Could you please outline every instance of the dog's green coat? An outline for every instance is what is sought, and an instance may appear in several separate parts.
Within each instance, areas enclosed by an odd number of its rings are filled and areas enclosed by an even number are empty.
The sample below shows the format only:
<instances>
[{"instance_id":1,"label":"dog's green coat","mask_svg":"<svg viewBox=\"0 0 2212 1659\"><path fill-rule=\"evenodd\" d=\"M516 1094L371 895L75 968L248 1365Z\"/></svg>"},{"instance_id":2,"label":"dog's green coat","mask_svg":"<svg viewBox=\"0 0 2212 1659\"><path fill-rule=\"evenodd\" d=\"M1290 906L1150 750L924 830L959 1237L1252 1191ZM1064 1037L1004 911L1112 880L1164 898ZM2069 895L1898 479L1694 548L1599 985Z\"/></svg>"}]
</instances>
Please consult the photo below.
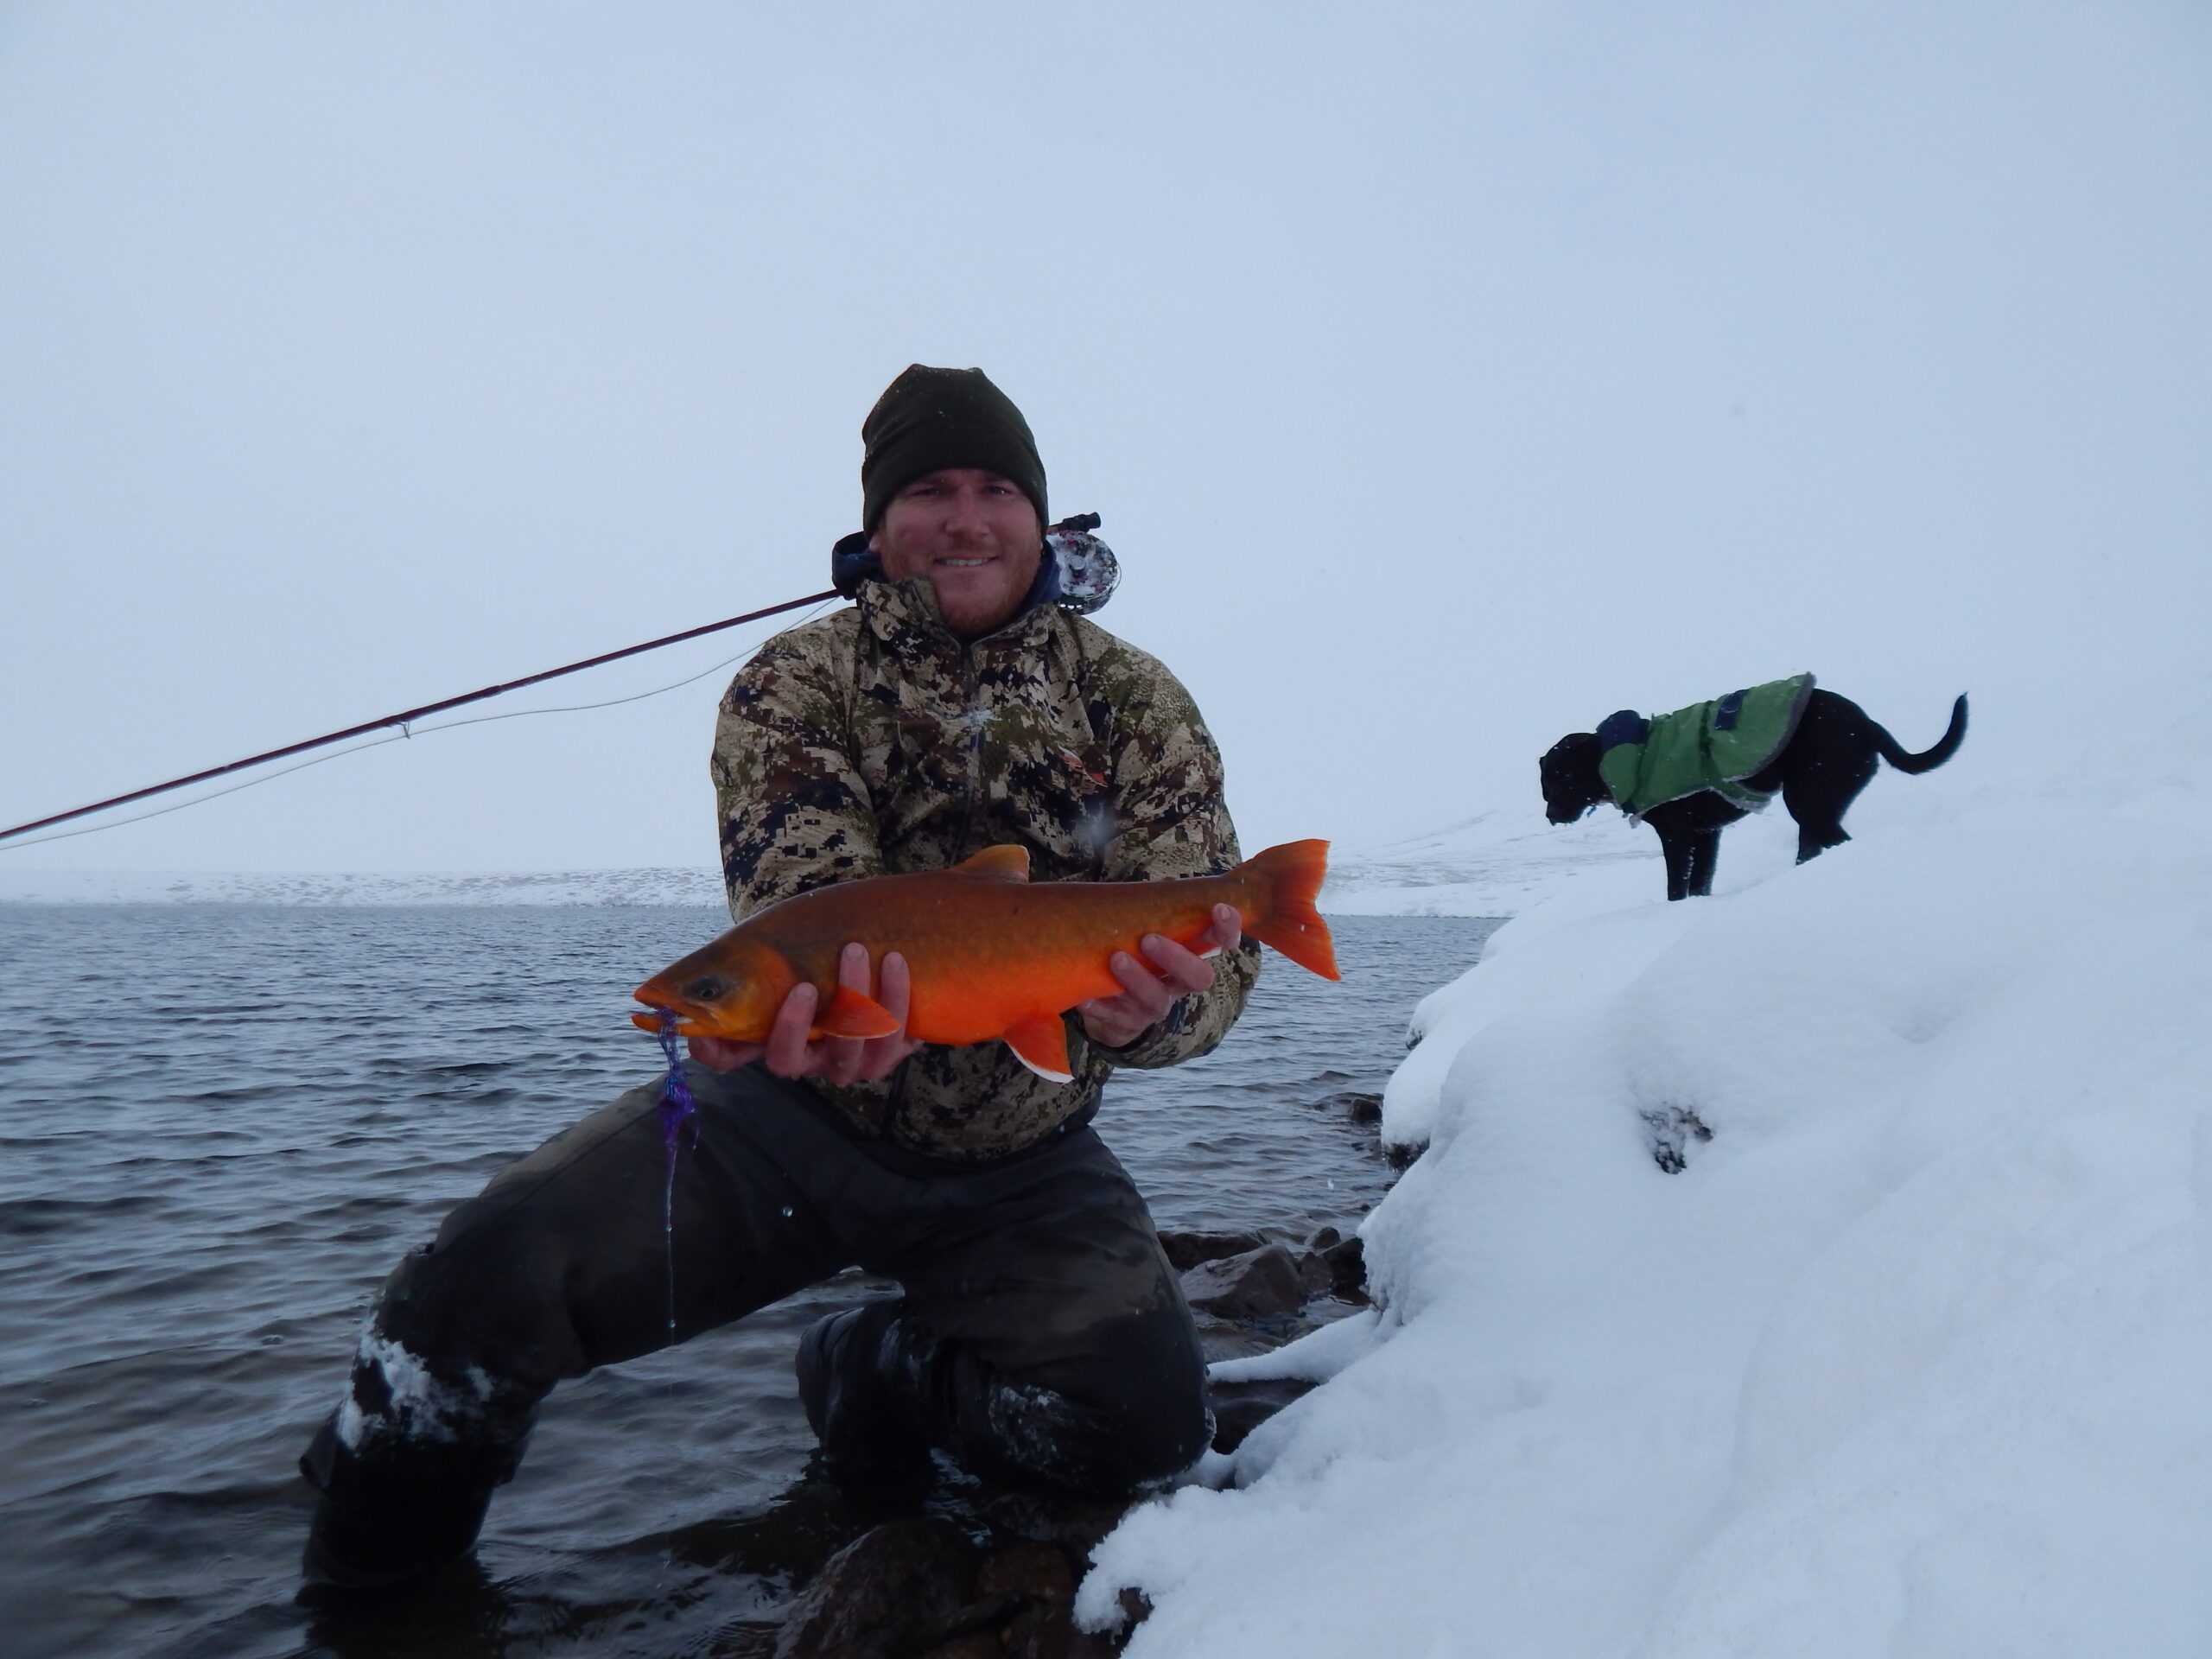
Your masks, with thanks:
<instances>
[{"instance_id":1,"label":"dog's green coat","mask_svg":"<svg viewBox=\"0 0 2212 1659\"><path fill-rule=\"evenodd\" d=\"M1772 792L1748 789L1742 782L1770 764L1794 734L1815 680L1809 672L1749 688L1744 691L1651 717L1643 741L1618 743L1602 753L1599 770L1614 802L1632 817L1639 817L1661 804L1704 791L1713 791L1735 805L1756 811L1770 801Z\"/></svg>"}]
</instances>

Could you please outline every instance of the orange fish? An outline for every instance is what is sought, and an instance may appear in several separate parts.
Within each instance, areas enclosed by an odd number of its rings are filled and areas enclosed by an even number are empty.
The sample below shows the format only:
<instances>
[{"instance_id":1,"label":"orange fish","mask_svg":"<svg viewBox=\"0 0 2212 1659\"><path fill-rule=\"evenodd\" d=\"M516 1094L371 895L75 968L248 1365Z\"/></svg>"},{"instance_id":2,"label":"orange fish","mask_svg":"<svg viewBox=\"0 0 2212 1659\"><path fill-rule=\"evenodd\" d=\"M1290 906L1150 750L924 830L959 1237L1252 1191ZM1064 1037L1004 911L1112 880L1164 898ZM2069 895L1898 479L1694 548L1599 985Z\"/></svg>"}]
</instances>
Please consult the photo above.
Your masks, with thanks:
<instances>
[{"instance_id":1,"label":"orange fish","mask_svg":"<svg viewBox=\"0 0 2212 1659\"><path fill-rule=\"evenodd\" d=\"M1325 979L1338 979L1329 929L1313 905L1325 872L1326 841L1309 840L1272 847L1219 876L1123 883L1030 883L1028 852L1018 845L994 845L949 870L855 880L810 892L768 906L639 987L637 1000L679 1015L678 1034L763 1043L787 994L803 981L814 983L821 998L810 1037L875 1038L897 1031L899 1022L880 1003L836 983L840 950L849 941L867 945L873 963L895 950L909 963L912 993L906 1033L923 1041L955 1046L1001 1039L1033 1072L1059 1083L1072 1079L1061 1014L1080 1002L1122 992L1108 965L1116 951L1137 955L1141 938L1156 933L1191 947L1207 931L1216 903L1236 907L1245 931ZM657 1031L655 1014L633 1014L634 1023Z\"/></svg>"}]
</instances>

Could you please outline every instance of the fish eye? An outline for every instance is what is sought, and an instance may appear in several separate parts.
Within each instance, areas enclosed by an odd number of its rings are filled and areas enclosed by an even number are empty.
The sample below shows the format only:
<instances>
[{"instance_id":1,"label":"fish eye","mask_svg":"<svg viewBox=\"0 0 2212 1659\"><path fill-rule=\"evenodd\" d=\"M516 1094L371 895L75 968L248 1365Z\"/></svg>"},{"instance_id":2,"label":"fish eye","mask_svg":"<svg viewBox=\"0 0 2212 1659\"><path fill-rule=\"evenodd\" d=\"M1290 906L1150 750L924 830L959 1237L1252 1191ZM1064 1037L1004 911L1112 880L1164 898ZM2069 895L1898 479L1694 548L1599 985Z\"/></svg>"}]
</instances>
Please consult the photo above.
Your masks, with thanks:
<instances>
[{"instance_id":1,"label":"fish eye","mask_svg":"<svg viewBox=\"0 0 2212 1659\"><path fill-rule=\"evenodd\" d=\"M697 1001L710 1002L726 995L732 988L730 981L718 976L708 975L689 982L681 988L686 997Z\"/></svg>"}]
</instances>

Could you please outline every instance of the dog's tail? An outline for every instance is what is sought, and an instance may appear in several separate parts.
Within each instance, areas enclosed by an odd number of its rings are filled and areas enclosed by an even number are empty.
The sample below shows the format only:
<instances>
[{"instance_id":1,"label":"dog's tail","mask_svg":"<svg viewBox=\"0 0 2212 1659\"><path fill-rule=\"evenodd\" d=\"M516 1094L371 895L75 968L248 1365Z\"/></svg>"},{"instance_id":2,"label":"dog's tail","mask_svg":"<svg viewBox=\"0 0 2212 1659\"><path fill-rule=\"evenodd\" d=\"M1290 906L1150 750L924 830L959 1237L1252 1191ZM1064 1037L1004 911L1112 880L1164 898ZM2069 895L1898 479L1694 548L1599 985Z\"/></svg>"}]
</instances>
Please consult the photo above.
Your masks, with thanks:
<instances>
[{"instance_id":1,"label":"dog's tail","mask_svg":"<svg viewBox=\"0 0 2212 1659\"><path fill-rule=\"evenodd\" d=\"M1967 697L1962 694L1955 701L1947 730L1933 747L1916 754L1904 751L1889 732L1876 724L1876 744L1882 757L1892 766L1909 774L1919 774L1934 769L1951 759L1963 741L1967 723Z\"/></svg>"}]
</instances>

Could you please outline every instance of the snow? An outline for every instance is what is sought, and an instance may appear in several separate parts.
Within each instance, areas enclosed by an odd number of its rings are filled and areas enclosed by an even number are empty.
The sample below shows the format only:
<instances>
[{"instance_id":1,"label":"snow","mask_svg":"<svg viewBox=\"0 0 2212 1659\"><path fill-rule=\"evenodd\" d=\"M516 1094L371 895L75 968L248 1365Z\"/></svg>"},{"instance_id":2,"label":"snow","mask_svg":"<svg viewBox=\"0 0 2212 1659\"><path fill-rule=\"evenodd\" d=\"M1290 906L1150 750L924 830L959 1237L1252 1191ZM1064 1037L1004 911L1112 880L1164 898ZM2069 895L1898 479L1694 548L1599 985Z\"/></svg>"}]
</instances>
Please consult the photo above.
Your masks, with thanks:
<instances>
[{"instance_id":1,"label":"snow","mask_svg":"<svg viewBox=\"0 0 2212 1659\"><path fill-rule=\"evenodd\" d=\"M0 861L0 903L79 904L433 905L491 906L696 905L719 907L724 901L719 872L710 867L588 869L540 872L305 872L48 870ZM1598 865L1627 863L1658 868L1658 847L1651 835L1609 813L1561 830L1545 824L1530 769L1529 799L1513 809L1487 811L1444 830L1365 849L1335 848L1321 907L1331 914L1496 917L1523 909L1561 876Z\"/></svg>"},{"instance_id":2,"label":"snow","mask_svg":"<svg viewBox=\"0 0 2212 1659\"><path fill-rule=\"evenodd\" d=\"M0 903L80 904L226 904L331 906L721 906L725 902L720 874L711 868L652 868L546 872L361 873L43 870L0 864Z\"/></svg>"},{"instance_id":3,"label":"snow","mask_svg":"<svg viewBox=\"0 0 2212 1659\"><path fill-rule=\"evenodd\" d=\"M1524 801L1479 813L1446 829L1370 848L1332 848L1330 875L1319 906L1326 914L1497 917L1519 914L1571 876L1596 867L1660 865L1659 847L1652 833L1610 811L1564 828L1549 825L1544 817L1531 764Z\"/></svg>"},{"instance_id":4,"label":"snow","mask_svg":"<svg viewBox=\"0 0 2212 1659\"><path fill-rule=\"evenodd\" d=\"M1606 859L1546 874L1475 969L1414 1011L1421 1038L1385 1096L1385 1135L1427 1149L1362 1229L1381 1311L1256 1363L1328 1380L1185 1487L1135 1512L1099 1548L1078 1612L1104 1625L1126 1586L1150 1599L1132 1657L1389 1654L1527 1658L2201 1654L2212 1637L2212 844L2202 830L2212 750L2212 677L2198 671L2114 698L2101 715L1982 710L1959 760L1923 779L1879 776L1848 820L1855 842L1800 868L1779 809L1724 837L1716 897L1668 905L1656 862ZM1712 1130L1675 1174L1654 1162L1652 1126L1689 1113Z\"/></svg>"},{"instance_id":5,"label":"snow","mask_svg":"<svg viewBox=\"0 0 2212 1659\"><path fill-rule=\"evenodd\" d=\"M54 870L29 868L0 859L0 904L234 904L326 906L408 905L509 906L685 905L719 907L724 903L720 873L710 867L617 868L537 872L306 872ZM1659 867L1656 838L1611 813L1563 830L1545 824L1531 769L1529 798L1514 808L1489 810L1442 830L1369 848L1336 848L1320 906L1330 914L1495 917L1516 913L1567 874L1609 863Z\"/></svg>"}]
</instances>

